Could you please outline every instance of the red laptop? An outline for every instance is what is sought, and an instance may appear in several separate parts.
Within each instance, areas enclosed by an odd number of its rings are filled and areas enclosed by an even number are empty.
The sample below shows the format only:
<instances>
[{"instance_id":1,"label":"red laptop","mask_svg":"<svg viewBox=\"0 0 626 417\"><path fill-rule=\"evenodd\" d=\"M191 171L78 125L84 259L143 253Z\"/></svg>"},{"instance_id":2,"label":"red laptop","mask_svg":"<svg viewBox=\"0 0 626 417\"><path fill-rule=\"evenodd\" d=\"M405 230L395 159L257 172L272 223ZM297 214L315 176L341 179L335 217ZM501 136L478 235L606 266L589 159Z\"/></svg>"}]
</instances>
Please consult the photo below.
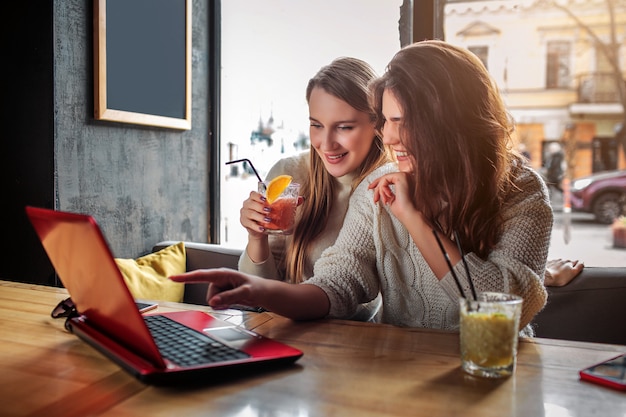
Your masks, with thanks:
<instances>
[{"instance_id":1,"label":"red laptop","mask_svg":"<svg viewBox=\"0 0 626 417\"><path fill-rule=\"evenodd\" d=\"M68 320L68 329L143 382L157 384L203 381L214 381L217 375L241 375L253 370L292 363L302 356L302 351L239 327L200 311L185 311L170 313L141 314L138 309L99 227L92 216L31 207L26 207L27 213L61 281L68 291L79 315Z\"/></svg>"}]
</instances>

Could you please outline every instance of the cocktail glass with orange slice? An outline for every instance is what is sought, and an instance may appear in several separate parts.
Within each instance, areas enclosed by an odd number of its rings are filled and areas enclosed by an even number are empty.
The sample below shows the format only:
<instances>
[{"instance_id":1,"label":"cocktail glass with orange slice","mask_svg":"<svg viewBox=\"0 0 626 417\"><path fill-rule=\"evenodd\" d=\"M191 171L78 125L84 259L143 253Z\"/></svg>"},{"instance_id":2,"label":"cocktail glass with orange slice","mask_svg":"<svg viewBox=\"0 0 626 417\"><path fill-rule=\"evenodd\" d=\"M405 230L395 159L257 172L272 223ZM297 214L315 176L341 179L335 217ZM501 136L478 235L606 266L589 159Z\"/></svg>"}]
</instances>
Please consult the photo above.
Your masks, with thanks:
<instances>
[{"instance_id":1,"label":"cocktail glass with orange slice","mask_svg":"<svg viewBox=\"0 0 626 417\"><path fill-rule=\"evenodd\" d=\"M295 219L295 215L300 188L300 184L292 183L292 177L288 175L280 175L267 182L263 182L259 183L258 191L266 198L268 205L271 209L267 216L271 220L264 224L266 234L278 234L287 235L292 233Z\"/></svg>"}]
</instances>

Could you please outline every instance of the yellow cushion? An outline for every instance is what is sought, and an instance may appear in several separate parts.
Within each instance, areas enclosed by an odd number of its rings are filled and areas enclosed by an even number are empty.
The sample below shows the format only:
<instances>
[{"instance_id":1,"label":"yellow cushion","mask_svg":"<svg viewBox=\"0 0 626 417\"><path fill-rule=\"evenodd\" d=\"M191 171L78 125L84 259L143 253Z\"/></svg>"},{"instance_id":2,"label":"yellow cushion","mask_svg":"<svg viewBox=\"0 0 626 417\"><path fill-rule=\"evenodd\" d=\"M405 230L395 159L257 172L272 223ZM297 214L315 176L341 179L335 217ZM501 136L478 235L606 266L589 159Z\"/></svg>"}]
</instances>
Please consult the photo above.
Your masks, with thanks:
<instances>
[{"instance_id":1,"label":"yellow cushion","mask_svg":"<svg viewBox=\"0 0 626 417\"><path fill-rule=\"evenodd\" d=\"M186 255L184 241L168 247L161 250L136 259L115 259L118 266L121 271L133 297L140 299L181 302L183 298L184 284L174 282L168 279L169 276L186 272Z\"/></svg>"}]
</instances>

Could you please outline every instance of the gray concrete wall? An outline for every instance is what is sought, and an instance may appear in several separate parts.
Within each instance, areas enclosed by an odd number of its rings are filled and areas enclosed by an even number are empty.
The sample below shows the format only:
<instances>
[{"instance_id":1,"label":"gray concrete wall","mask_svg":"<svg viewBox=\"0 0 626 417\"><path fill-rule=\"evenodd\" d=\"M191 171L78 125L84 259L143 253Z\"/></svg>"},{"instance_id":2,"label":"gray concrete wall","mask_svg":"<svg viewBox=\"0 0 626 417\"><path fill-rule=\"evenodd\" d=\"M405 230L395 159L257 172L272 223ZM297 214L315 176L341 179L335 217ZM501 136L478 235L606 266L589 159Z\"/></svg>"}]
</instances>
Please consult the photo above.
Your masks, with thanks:
<instances>
[{"instance_id":1,"label":"gray concrete wall","mask_svg":"<svg viewBox=\"0 0 626 417\"><path fill-rule=\"evenodd\" d=\"M209 70L211 63L209 52L209 19L206 0L193 0L192 93L192 130L186 131L94 120L92 1L78 0L56 0L54 4L54 101L55 209L93 214L101 227L116 257L137 257L150 251L152 245L161 240L184 240L206 242L208 238L209 140Z\"/></svg>"}]
</instances>

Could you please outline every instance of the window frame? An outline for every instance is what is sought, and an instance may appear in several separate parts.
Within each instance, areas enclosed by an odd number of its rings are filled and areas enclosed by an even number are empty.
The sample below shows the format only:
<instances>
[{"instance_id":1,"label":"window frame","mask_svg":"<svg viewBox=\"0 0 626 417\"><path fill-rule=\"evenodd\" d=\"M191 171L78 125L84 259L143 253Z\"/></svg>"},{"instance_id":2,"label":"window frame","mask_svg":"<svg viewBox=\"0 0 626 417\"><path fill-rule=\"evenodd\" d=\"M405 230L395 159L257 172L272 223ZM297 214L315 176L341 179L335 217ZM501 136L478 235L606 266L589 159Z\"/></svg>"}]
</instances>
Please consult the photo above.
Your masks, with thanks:
<instances>
[{"instance_id":1,"label":"window frame","mask_svg":"<svg viewBox=\"0 0 626 417\"><path fill-rule=\"evenodd\" d=\"M220 211L221 203L220 191L221 165L220 155L221 137L220 131L221 119L220 103L221 97L221 0L209 1L208 10L208 21L210 26L209 55L213 61L209 76L209 100L210 106L209 113L210 129L208 133L209 149L209 155L207 171L208 180L208 228L207 235L210 243L220 244L221 215Z\"/></svg>"},{"instance_id":2,"label":"window frame","mask_svg":"<svg viewBox=\"0 0 626 417\"><path fill-rule=\"evenodd\" d=\"M470 52L471 52L479 58L485 67L485 68L489 69L488 63L489 57L489 46L484 44L475 44L477 45L472 45L467 47Z\"/></svg>"},{"instance_id":3,"label":"window frame","mask_svg":"<svg viewBox=\"0 0 626 417\"><path fill-rule=\"evenodd\" d=\"M546 46L546 74L545 85L547 90L556 89L565 89L570 87L572 79L572 62L571 58L572 42L565 40L556 39L547 41ZM563 75L560 74L561 65L563 61L567 62L568 75ZM567 45L567 50L561 48Z\"/></svg>"}]
</instances>

